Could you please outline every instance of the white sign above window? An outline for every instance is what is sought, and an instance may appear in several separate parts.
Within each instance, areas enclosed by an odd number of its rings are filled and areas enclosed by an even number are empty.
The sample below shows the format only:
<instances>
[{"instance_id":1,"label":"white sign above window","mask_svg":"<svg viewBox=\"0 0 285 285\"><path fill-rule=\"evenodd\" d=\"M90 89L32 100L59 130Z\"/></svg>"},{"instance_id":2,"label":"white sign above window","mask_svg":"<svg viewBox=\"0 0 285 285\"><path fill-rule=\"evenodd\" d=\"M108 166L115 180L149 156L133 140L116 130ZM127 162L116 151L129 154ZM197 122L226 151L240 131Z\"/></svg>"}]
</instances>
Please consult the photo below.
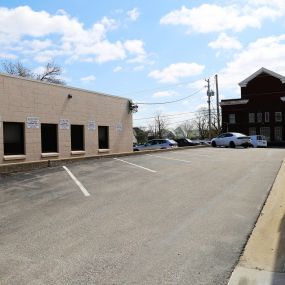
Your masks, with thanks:
<instances>
[{"instance_id":1,"label":"white sign above window","mask_svg":"<svg viewBox=\"0 0 285 285\"><path fill-rule=\"evenodd\" d=\"M70 123L68 119L60 119L59 124L59 129L65 130L69 130L70 128Z\"/></svg>"},{"instance_id":2,"label":"white sign above window","mask_svg":"<svg viewBox=\"0 0 285 285\"><path fill-rule=\"evenodd\" d=\"M95 131L96 129L96 122L94 121L88 121L88 125L87 126L89 131Z\"/></svg>"},{"instance_id":3,"label":"white sign above window","mask_svg":"<svg viewBox=\"0 0 285 285\"><path fill-rule=\"evenodd\" d=\"M39 129L40 127L40 121L38 117L27 117L26 124L28 129Z\"/></svg>"}]
</instances>

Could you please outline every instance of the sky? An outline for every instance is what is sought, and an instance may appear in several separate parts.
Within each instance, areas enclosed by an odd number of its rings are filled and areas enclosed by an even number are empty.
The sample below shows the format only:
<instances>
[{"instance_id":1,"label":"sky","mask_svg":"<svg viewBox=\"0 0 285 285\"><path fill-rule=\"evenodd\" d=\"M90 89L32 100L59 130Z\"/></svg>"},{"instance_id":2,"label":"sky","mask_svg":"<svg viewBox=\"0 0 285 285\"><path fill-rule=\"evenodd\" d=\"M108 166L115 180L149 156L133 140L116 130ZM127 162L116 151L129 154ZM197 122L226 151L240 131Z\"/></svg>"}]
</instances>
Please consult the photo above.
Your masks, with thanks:
<instances>
[{"instance_id":1,"label":"sky","mask_svg":"<svg viewBox=\"0 0 285 285\"><path fill-rule=\"evenodd\" d=\"M138 103L162 103L187 98L176 103L164 104L139 104L138 112L134 114L134 126L148 126L152 121L151 117L159 113L166 116L170 128L174 128L181 123L194 117L198 109L207 105L205 78L210 78L210 87L215 91L214 74L218 75L220 99L240 98L240 90L238 83L262 67L285 75L285 0L218 0L214 1L184 0L132 0L117 1L113 0L103 1L72 0L42 1L0 0L0 61L8 60L20 61L35 72L39 72L47 62L52 61L61 66L63 70L62 76L67 85L129 98ZM217 98L212 97L213 107Z\"/></svg>"}]
</instances>

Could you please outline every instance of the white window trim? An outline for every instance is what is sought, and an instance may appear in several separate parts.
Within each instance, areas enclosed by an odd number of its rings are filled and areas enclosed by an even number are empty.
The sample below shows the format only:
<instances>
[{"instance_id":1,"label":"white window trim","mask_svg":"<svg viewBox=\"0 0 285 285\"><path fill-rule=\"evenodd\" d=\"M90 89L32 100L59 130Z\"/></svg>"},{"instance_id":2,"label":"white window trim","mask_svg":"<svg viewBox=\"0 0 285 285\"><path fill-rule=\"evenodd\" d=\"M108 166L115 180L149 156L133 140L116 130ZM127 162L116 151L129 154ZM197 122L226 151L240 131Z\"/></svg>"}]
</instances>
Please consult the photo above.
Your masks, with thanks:
<instances>
[{"instance_id":1,"label":"white window trim","mask_svg":"<svg viewBox=\"0 0 285 285\"><path fill-rule=\"evenodd\" d=\"M275 112L275 122L282 122L282 117L282 112ZM277 114L280 114L280 118L281 118L280 120L277 120Z\"/></svg>"},{"instance_id":2,"label":"white window trim","mask_svg":"<svg viewBox=\"0 0 285 285\"><path fill-rule=\"evenodd\" d=\"M256 120L255 116L256 118L255 113L251 112L249 114L248 120L249 118L249 123L254 123L256 122L255 118ZM250 120L250 118L251 116L249 115L253 114L253 120Z\"/></svg>"},{"instance_id":3,"label":"white window trim","mask_svg":"<svg viewBox=\"0 0 285 285\"><path fill-rule=\"evenodd\" d=\"M229 124L236 124L236 114L232 113L228 115L230 116L228 118L229 120ZM231 117L233 120L233 122L231 122Z\"/></svg>"}]
</instances>

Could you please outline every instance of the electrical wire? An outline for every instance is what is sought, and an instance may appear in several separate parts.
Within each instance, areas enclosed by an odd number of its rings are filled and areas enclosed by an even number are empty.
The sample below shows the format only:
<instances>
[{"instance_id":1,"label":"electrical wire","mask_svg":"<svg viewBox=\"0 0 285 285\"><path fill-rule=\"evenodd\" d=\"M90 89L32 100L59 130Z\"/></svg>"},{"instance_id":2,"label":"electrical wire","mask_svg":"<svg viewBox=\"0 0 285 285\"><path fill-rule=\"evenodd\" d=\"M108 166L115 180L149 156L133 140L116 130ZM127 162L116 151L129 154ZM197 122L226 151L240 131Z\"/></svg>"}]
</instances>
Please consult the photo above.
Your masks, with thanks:
<instances>
[{"instance_id":1,"label":"electrical wire","mask_svg":"<svg viewBox=\"0 0 285 285\"><path fill-rule=\"evenodd\" d=\"M159 116L162 117L176 117L181 116L187 114L202 113L200 112L206 113L209 111L207 110L199 110L197 111L193 111L185 112L176 114L164 115ZM154 116L150 117L142 118L136 118L132 120L145 120L154 119L158 116ZM213 108L211 109L214 111L217 109Z\"/></svg>"},{"instance_id":2,"label":"electrical wire","mask_svg":"<svg viewBox=\"0 0 285 285\"><path fill-rule=\"evenodd\" d=\"M146 91L163 90L169 89L169 87L176 86L184 85L193 83L197 81L200 81L198 80L194 80L192 81L186 81L173 84L169 84L164 87L157 87L145 89L140 90L131 92L124 93L117 95L120 96L125 96L135 94L145 93Z\"/></svg>"},{"instance_id":3,"label":"electrical wire","mask_svg":"<svg viewBox=\"0 0 285 285\"><path fill-rule=\"evenodd\" d=\"M174 103L182 101L193 96L202 91L205 87L202 88L187 96L176 100L163 102L137 102L134 104L139 105L158 105Z\"/></svg>"}]
</instances>

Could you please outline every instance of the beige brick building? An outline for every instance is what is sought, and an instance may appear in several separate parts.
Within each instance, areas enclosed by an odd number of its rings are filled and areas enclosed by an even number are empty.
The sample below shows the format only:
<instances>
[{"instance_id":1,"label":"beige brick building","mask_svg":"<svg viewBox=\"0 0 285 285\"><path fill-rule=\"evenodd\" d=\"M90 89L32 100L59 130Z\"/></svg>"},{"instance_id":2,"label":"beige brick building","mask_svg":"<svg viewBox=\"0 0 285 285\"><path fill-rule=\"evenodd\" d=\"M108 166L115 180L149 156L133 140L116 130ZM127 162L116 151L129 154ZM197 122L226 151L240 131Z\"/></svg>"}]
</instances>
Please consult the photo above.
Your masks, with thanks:
<instances>
[{"instance_id":1,"label":"beige brick building","mask_svg":"<svg viewBox=\"0 0 285 285\"><path fill-rule=\"evenodd\" d=\"M129 99L93 92L85 90L16 77L0 73L0 164L4 163L38 161L43 159L66 158L81 156L90 156L105 153L115 153L132 151L133 134L132 129L132 115L129 111Z\"/></svg>"}]
</instances>

